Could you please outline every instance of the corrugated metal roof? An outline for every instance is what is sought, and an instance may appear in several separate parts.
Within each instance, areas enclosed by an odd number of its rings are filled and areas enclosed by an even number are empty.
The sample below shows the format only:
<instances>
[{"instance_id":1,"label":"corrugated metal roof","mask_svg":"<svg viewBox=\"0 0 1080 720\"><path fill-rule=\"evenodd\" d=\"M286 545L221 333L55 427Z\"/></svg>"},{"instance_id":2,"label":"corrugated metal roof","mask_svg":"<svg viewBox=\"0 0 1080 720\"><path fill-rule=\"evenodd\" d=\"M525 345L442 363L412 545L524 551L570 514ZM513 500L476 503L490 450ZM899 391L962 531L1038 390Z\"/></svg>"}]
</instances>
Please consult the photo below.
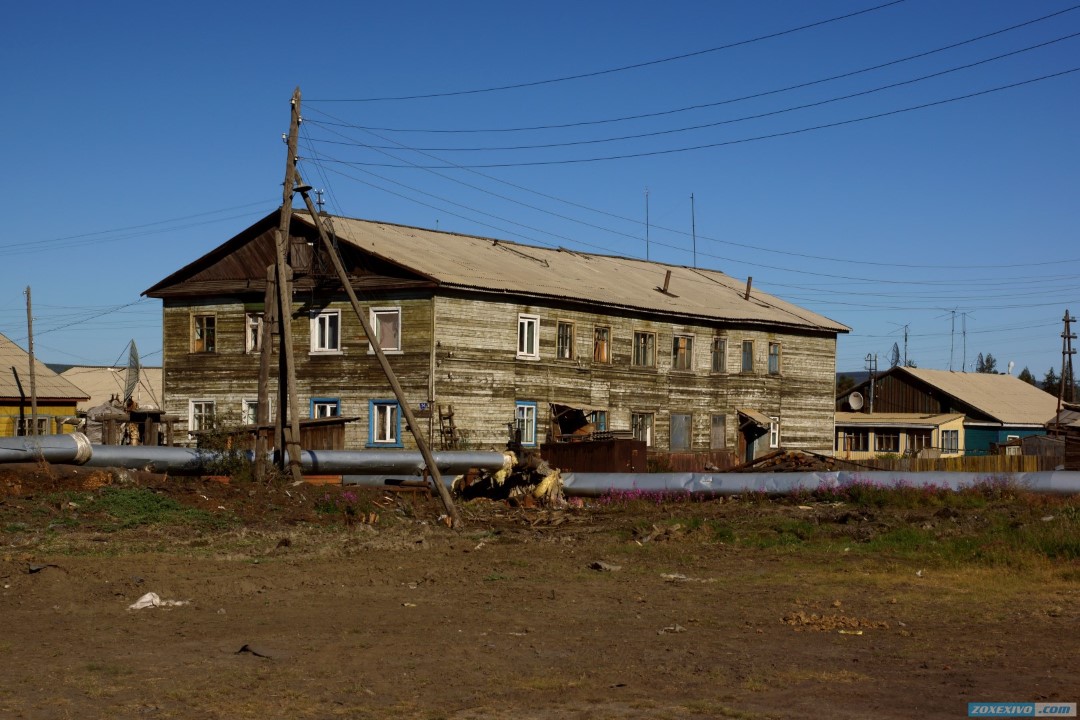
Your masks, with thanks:
<instances>
[{"instance_id":1,"label":"corrugated metal roof","mask_svg":"<svg viewBox=\"0 0 1080 720\"><path fill-rule=\"evenodd\" d=\"M883 413L835 412L835 425L897 426L918 427L931 427L941 425L963 417L963 413L957 413L930 415L915 413Z\"/></svg>"},{"instance_id":2,"label":"corrugated metal roof","mask_svg":"<svg viewBox=\"0 0 1080 720\"><path fill-rule=\"evenodd\" d=\"M4 335L0 334L0 397L9 398L20 398L20 392L11 368L16 368L28 403L30 399L29 353ZM79 400L88 398L87 393L63 378L35 357L35 381L37 397L41 399L64 399Z\"/></svg>"},{"instance_id":3,"label":"corrugated metal roof","mask_svg":"<svg viewBox=\"0 0 1080 720\"><path fill-rule=\"evenodd\" d=\"M114 394L122 399L124 395L127 367L74 366L61 373L61 377L71 382L84 391L89 396L88 400L78 403L78 410L85 410L107 403ZM133 394L135 401L144 409L152 405L160 408L163 395L163 384L162 367L140 367L139 382Z\"/></svg>"},{"instance_id":4,"label":"corrugated metal roof","mask_svg":"<svg viewBox=\"0 0 1080 720\"><path fill-rule=\"evenodd\" d=\"M849 332L847 326L755 289L748 300L744 300L745 282L716 271L690 268L628 258L530 246L499 240L335 216L332 224L338 239L366 252L440 282L444 286L492 292L541 296L697 318L721 319L756 324L779 325L839 333ZM311 224L310 215L298 213L296 219ZM660 291L669 270L671 274L666 293Z\"/></svg>"},{"instance_id":5,"label":"corrugated metal roof","mask_svg":"<svg viewBox=\"0 0 1080 720\"><path fill-rule=\"evenodd\" d=\"M939 370L901 367L897 368L959 400L1006 425L1043 425L1055 416L1057 409L1057 398L1030 384L1012 376L986 373L967 373Z\"/></svg>"}]
</instances>

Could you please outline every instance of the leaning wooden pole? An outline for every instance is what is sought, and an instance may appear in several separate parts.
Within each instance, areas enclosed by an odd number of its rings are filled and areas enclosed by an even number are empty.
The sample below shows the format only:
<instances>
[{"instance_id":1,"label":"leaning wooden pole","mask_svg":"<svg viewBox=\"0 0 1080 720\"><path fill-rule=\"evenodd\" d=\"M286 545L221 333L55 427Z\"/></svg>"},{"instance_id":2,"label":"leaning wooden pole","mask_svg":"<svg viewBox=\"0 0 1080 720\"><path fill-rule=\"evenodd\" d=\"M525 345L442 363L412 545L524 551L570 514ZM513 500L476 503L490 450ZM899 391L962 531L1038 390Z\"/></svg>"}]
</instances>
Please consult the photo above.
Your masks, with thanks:
<instances>
[{"instance_id":1,"label":"leaning wooden pole","mask_svg":"<svg viewBox=\"0 0 1080 720\"><path fill-rule=\"evenodd\" d=\"M441 474L415 417L412 412L399 382L380 344L366 315L362 309L337 250L331 241L320 219L320 215L306 191L301 184L299 191L318 231L323 245L367 337L378 361L394 393L402 413L420 451L432 480L439 494L453 528L462 528L462 521L449 492L442 481ZM298 173L295 182L301 183Z\"/></svg>"},{"instance_id":2,"label":"leaning wooden pole","mask_svg":"<svg viewBox=\"0 0 1080 720\"><path fill-rule=\"evenodd\" d=\"M277 301L282 369L278 379L279 389L285 385L279 392L278 416L281 420L281 435L276 440L276 447L288 449L290 469L294 479L298 481L302 479L300 460L301 453L296 380L291 324L292 314L292 280L288 260L291 215L295 181L298 138L300 119L300 90L297 86L292 97L290 129L287 140L288 151L279 226L275 236L277 283Z\"/></svg>"},{"instance_id":3,"label":"leaning wooden pole","mask_svg":"<svg viewBox=\"0 0 1080 720\"><path fill-rule=\"evenodd\" d=\"M38 436L38 418L37 395L34 344L31 293L31 288L28 284L25 291L26 296L29 369L31 400L31 430L27 435Z\"/></svg>"},{"instance_id":4,"label":"leaning wooden pole","mask_svg":"<svg viewBox=\"0 0 1080 720\"><path fill-rule=\"evenodd\" d=\"M267 474L268 437L266 428L271 424L269 383L274 332L277 314L276 266L272 264L266 268L266 283L262 326L259 331L260 362L256 421L255 468L255 478L260 481L265 481Z\"/></svg>"}]
</instances>

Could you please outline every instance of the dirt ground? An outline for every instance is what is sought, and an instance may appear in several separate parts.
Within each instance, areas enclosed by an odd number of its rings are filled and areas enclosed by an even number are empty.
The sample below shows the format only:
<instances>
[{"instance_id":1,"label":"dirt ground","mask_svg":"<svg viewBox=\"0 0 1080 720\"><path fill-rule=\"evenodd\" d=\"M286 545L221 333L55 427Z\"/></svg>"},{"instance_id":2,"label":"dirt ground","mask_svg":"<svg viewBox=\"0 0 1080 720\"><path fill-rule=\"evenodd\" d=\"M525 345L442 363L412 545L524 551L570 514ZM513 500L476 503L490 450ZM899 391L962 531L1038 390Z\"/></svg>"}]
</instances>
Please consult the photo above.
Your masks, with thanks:
<instances>
[{"instance_id":1,"label":"dirt ground","mask_svg":"<svg viewBox=\"0 0 1080 720\"><path fill-rule=\"evenodd\" d=\"M0 716L7 718L405 718L472 720L495 718L963 718L971 701L1080 701L1080 571L1074 561L1049 561L1014 567L935 564L852 550L861 534L883 518L854 515L835 506L745 502L586 504L557 512L479 500L460 506L467 526L456 532L438 523L439 505L426 495L343 490L327 486L242 486L210 481L27 468L0 472ZM151 489L199 512L188 521L115 527L93 512L95 495L117 484ZM806 547L737 542L742 527L791 521L842 522L851 540ZM133 610L128 607L148 591L185 604Z\"/></svg>"}]
</instances>

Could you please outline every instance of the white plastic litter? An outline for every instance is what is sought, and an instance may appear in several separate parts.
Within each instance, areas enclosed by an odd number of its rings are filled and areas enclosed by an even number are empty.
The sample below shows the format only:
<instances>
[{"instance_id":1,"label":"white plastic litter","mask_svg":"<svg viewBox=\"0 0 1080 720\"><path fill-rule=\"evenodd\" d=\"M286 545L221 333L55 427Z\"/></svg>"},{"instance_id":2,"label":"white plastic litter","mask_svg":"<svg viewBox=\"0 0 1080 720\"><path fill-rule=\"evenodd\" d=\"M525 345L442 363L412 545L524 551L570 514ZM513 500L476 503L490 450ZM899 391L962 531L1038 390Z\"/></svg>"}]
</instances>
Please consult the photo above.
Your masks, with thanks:
<instances>
[{"instance_id":1,"label":"white plastic litter","mask_svg":"<svg viewBox=\"0 0 1080 720\"><path fill-rule=\"evenodd\" d=\"M153 592L148 592L127 608L130 610L137 610L155 607L170 607L187 605L191 601L183 600L162 600L158 594Z\"/></svg>"}]
</instances>

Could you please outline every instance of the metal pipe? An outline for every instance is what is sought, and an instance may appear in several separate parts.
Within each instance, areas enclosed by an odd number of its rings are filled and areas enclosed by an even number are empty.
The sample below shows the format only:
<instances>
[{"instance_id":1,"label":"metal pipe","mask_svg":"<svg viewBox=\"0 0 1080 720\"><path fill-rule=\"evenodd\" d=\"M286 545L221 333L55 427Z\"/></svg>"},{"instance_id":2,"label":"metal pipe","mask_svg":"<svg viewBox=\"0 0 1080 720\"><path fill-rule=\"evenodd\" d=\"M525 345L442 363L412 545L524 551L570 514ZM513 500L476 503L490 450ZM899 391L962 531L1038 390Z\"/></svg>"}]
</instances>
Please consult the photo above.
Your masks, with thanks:
<instances>
[{"instance_id":1,"label":"metal pipe","mask_svg":"<svg viewBox=\"0 0 1080 720\"><path fill-rule=\"evenodd\" d=\"M92 445L82 432L63 435L28 436L0 438L0 463L15 462L33 462L42 460L52 463L84 464L92 455Z\"/></svg>"},{"instance_id":2,"label":"metal pipe","mask_svg":"<svg viewBox=\"0 0 1080 720\"><path fill-rule=\"evenodd\" d=\"M1080 472L1066 471L1023 473L903 472L870 471L866 472L840 471L836 472L776 473L567 473L563 475L564 493L572 496L597 497L613 492L678 493L711 496L751 493L784 494L822 489L838 489L856 483L867 483L883 487L935 487L956 490L993 482L1012 483L1034 492L1052 494L1080 494Z\"/></svg>"},{"instance_id":3,"label":"metal pipe","mask_svg":"<svg viewBox=\"0 0 1080 720\"><path fill-rule=\"evenodd\" d=\"M233 453L186 448L151 446L116 446L94 445L92 457L85 464L92 467L125 467L181 475L221 474L225 471L223 465L232 458L245 462L254 462L254 453L249 451ZM422 453L415 451L378 450L355 451L306 450L301 452L300 463L302 471L307 474L337 475L352 474L402 474L421 475L426 466ZM461 474L471 469L496 470L503 468L504 457L501 452L443 451L432 455L441 472Z\"/></svg>"}]
</instances>

